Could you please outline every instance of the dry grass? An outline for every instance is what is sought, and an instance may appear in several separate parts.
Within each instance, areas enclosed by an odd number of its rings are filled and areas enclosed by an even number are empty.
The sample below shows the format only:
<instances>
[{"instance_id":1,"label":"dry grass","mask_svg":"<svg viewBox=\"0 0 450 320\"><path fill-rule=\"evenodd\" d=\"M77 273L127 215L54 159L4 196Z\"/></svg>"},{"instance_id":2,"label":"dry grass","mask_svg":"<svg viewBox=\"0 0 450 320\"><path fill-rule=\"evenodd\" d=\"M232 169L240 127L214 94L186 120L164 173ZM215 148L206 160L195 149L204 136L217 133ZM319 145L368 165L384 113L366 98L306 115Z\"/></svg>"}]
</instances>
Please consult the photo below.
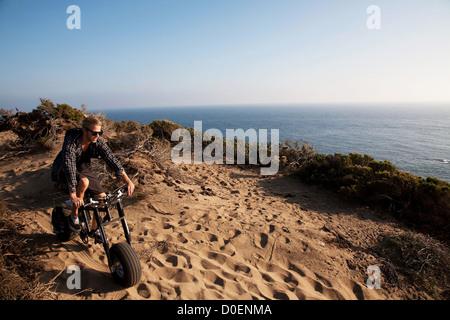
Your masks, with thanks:
<instances>
[{"instance_id":1,"label":"dry grass","mask_svg":"<svg viewBox=\"0 0 450 320\"><path fill-rule=\"evenodd\" d=\"M25 226L19 215L9 211L4 201L0 200L0 300L33 300L56 299L56 294L50 290L54 283L43 283L39 282L39 273L43 268L34 258L35 253L33 249L27 245L27 239L18 232Z\"/></svg>"},{"instance_id":2,"label":"dry grass","mask_svg":"<svg viewBox=\"0 0 450 320\"><path fill-rule=\"evenodd\" d=\"M381 244L381 254L389 260L389 264L393 267L395 266L395 270L408 278L411 284L419 288L423 289L435 299L443 299L448 300L450 297L450 252L448 247L444 244L431 237L413 233L405 233L405 234L389 236L384 239Z\"/></svg>"}]
</instances>

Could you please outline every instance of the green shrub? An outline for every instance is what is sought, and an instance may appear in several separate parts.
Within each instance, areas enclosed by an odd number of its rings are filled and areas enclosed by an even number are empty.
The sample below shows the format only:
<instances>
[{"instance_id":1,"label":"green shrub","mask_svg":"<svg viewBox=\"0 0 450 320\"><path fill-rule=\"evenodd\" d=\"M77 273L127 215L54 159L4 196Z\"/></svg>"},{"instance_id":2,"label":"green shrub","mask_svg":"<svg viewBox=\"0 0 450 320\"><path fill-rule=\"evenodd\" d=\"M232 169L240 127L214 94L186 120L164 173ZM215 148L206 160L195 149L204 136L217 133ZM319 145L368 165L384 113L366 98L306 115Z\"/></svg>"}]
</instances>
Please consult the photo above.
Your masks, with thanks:
<instances>
[{"instance_id":1,"label":"green shrub","mask_svg":"<svg viewBox=\"0 0 450 320\"><path fill-rule=\"evenodd\" d=\"M66 104L57 104L56 110L57 112L57 118L62 118L67 120L71 120L75 121L80 122L83 120L84 114L83 112L77 109L75 109L70 106Z\"/></svg>"},{"instance_id":2,"label":"green shrub","mask_svg":"<svg viewBox=\"0 0 450 320\"><path fill-rule=\"evenodd\" d=\"M156 137L170 141L171 141L171 136L173 131L177 129L182 128L182 126L172 122L165 119L163 120L154 120L151 124L150 122L149 126L153 131L153 135Z\"/></svg>"},{"instance_id":3,"label":"green shrub","mask_svg":"<svg viewBox=\"0 0 450 320\"><path fill-rule=\"evenodd\" d=\"M124 132L129 133L139 131L141 130L141 126L139 122L135 121L129 121L121 120L123 121L113 123L113 128L116 133L120 133Z\"/></svg>"},{"instance_id":4,"label":"green shrub","mask_svg":"<svg viewBox=\"0 0 450 320\"><path fill-rule=\"evenodd\" d=\"M60 118L61 119L70 120L78 122L82 122L86 108L84 105L82 105L83 109L81 110L76 109L67 104L59 104L55 107L53 102L51 100L40 98L41 104L35 109L31 112L38 116L45 116L56 119Z\"/></svg>"},{"instance_id":5,"label":"green shrub","mask_svg":"<svg viewBox=\"0 0 450 320\"><path fill-rule=\"evenodd\" d=\"M317 154L296 172L300 179L309 183L320 184L333 190L348 199L355 200L368 204L382 207L406 219L421 225L427 225L444 234L450 230L450 183L431 177L425 179L399 170L388 161L376 161L370 156L353 153L346 155L337 153L333 155Z\"/></svg>"},{"instance_id":6,"label":"green shrub","mask_svg":"<svg viewBox=\"0 0 450 320\"><path fill-rule=\"evenodd\" d=\"M391 173L396 170L395 166L391 163L387 161L386 160L382 162L373 160L368 163L368 165L371 169L372 168L374 172L389 172Z\"/></svg>"},{"instance_id":7,"label":"green shrub","mask_svg":"<svg viewBox=\"0 0 450 320\"><path fill-rule=\"evenodd\" d=\"M448 191L450 187L450 184L433 177L427 177L424 181L423 178L420 182L420 188L422 188L425 192L430 193L440 193L440 192L444 193Z\"/></svg>"},{"instance_id":8,"label":"green shrub","mask_svg":"<svg viewBox=\"0 0 450 320\"><path fill-rule=\"evenodd\" d=\"M293 142L289 141L285 141L285 145L281 145L279 149L280 169L285 173L290 174L298 172L300 168L304 166L309 161L317 155L317 154L313 146L310 145L306 142L295 141Z\"/></svg>"},{"instance_id":9,"label":"green shrub","mask_svg":"<svg viewBox=\"0 0 450 320\"><path fill-rule=\"evenodd\" d=\"M76 109L66 104L59 104L55 107L52 100L40 98L41 104L34 109L30 113L22 112L17 110L16 114L2 112L2 116L3 120L0 124L0 130L11 130L19 136L21 147L25 147L29 150L39 149L43 146L47 149L52 149L55 145L58 133L70 127L78 127L84 116L86 108L83 104L81 110Z\"/></svg>"}]
</instances>

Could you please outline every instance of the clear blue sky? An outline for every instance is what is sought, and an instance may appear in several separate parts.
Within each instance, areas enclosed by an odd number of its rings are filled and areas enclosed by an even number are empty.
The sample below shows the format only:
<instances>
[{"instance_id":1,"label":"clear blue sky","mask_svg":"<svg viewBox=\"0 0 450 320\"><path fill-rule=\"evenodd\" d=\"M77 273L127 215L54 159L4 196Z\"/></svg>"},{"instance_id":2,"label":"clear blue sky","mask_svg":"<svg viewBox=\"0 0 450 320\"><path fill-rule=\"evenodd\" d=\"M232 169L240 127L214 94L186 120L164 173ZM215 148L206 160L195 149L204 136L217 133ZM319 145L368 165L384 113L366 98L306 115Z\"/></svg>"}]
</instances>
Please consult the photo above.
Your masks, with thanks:
<instances>
[{"instance_id":1,"label":"clear blue sky","mask_svg":"<svg viewBox=\"0 0 450 320\"><path fill-rule=\"evenodd\" d=\"M89 109L166 106L293 103L402 102L450 102L450 0L444 0L214 0L117 0L111 1L87 0L0 0L0 108L16 108L28 111L39 105L39 97L52 99L55 103L67 103L76 108L85 103ZM77 4L81 10L81 30L69 30L66 25L68 5ZM369 5L378 5L381 10L381 30L368 30L366 22L370 15L366 11Z\"/></svg>"}]
</instances>

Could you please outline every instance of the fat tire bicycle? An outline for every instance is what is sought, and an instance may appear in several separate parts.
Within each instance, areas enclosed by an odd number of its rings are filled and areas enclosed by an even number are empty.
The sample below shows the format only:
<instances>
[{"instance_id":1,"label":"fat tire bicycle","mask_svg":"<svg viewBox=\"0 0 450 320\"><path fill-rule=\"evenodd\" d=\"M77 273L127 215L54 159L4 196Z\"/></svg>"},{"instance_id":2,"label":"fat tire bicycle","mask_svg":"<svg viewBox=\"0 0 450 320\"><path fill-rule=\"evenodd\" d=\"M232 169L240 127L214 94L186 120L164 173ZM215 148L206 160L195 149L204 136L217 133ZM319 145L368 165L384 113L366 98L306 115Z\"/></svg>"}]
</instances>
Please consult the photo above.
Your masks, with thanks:
<instances>
[{"instance_id":1,"label":"fat tire bicycle","mask_svg":"<svg viewBox=\"0 0 450 320\"><path fill-rule=\"evenodd\" d=\"M132 245L130 233L126 219L121 198L125 193L125 189L122 187L117 189L103 198L97 198L87 197L84 206L79 208L78 213L81 229L78 233L73 232L69 227L70 221L70 205L66 202L62 201L54 206L52 213L52 220L53 230L59 240L63 242L70 240L73 236L78 234L84 244L88 244L90 238L94 238L96 243L102 243L106 254L110 271L115 281L124 287L131 287L137 284L140 280L142 273L141 265L137 254ZM115 243L111 246L105 232L105 227L113 223L121 221L126 242ZM110 209L114 207L118 210L118 218L113 218ZM90 231L90 224L92 217L96 222L96 227ZM99 234L101 241L97 240ZM101 213L104 213L103 218Z\"/></svg>"}]
</instances>

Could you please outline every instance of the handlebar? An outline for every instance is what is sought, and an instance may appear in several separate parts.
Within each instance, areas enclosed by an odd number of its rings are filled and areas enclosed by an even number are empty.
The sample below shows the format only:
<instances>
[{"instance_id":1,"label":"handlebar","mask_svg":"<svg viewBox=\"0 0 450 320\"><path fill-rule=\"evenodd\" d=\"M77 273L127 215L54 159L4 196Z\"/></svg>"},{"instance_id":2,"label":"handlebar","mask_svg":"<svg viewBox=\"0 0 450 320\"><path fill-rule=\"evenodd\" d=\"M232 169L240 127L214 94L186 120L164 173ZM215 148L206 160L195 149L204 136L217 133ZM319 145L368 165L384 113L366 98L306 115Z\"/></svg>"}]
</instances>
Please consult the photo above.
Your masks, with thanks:
<instances>
[{"instance_id":1,"label":"handlebar","mask_svg":"<svg viewBox=\"0 0 450 320\"><path fill-rule=\"evenodd\" d=\"M106 197L100 198L88 198L88 202L84 204L84 207L88 207L105 206L110 206L116 203L125 195L127 194L126 192L126 188L122 187L119 187L119 188L112 192L107 194Z\"/></svg>"}]
</instances>

